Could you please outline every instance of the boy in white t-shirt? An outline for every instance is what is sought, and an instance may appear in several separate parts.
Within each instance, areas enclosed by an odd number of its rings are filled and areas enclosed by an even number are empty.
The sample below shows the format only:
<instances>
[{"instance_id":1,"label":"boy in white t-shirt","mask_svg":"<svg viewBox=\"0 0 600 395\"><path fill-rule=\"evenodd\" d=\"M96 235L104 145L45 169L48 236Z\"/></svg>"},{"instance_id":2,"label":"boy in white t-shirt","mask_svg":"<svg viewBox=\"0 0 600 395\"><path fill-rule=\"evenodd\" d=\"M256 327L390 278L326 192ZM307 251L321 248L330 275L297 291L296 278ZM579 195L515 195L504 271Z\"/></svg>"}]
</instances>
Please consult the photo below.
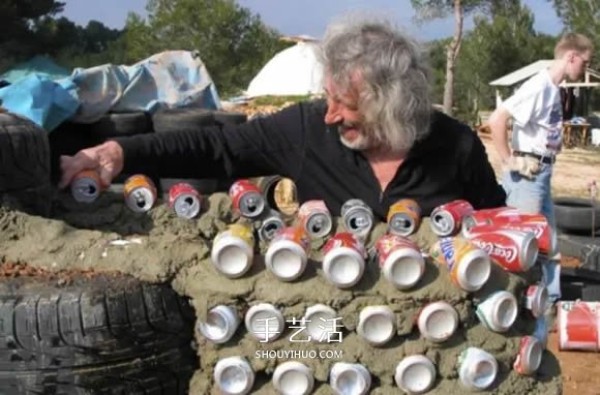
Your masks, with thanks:
<instances>
[{"instance_id":1,"label":"boy in white t-shirt","mask_svg":"<svg viewBox=\"0 0 600 395\"><path fill-rule=\"evenodd\" d=\"M507 205L529 213L543 213L552 227L556 231L551 189L551 178L553 165L562 143L562 111L559 84L566 79L573 81L581 78L590 62L593 46L590 39L577 33L570 33L563 36L556 45L554 52L555 58L548 69L543 70L529 79L509 98L494 111L489 120L494 145L502 160L504 172L502 184L507 194ZM556 258L560 256L557 251L555 256L542 264L543 279L547 286L552 300L560 298L559 268ZM508 143L508 121L512 118L511 149Z\"/></svg>"}]
</instances>

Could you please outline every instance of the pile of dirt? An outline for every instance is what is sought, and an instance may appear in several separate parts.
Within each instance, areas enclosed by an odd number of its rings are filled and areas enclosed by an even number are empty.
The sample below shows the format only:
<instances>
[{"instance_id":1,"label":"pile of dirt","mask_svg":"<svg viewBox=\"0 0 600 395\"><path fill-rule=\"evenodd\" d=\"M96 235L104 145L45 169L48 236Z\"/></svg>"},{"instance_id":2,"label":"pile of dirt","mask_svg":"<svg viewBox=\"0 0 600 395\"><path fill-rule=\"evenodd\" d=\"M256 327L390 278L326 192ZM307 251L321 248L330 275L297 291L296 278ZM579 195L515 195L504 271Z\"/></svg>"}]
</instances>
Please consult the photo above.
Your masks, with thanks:
<instances>
[{"instance_id":1,"label":"pile of dirt","mask_svg":"<svg viewBox=\"0 0 600 395\"><path fill-rule=\"evenodd\" d=\"M42 218L0 208L0 256L7 262L27 262L30 266L52 272L67 270L122 272L152 282L171 282L176 291L191 298L200 321L211 307L221 304L235 306L242 314L252 305L261 302L271 303L279 307L286 318L301 317L308 306L322 303L334 308L342 319L344 340L340 343L291 343L287 331L275 342L262 343L252 337L242 325L231 340L222 345L212 344L197 333L196 337L200 366L191 383L190 394L218 393L212 379L214 364L221 358L236 355L246 357L257 375L254 393L272 394L274 390L269 380L274 369L282 360L255 357L260 350L335 350L342 359L299 359L312 369L316 380L315 393L323 394L332 392L327 383L329 369L334 362L357 362L366 365L374 379L373 394L399 393L393 379L395 366L405 355L424 354L436 364L438 379L430 393L445 394L465 392L458 378L458 356L468 346L480 347L493 354L499 362L499 375L491 391L498 394L559 394L562 385L557 361L553 354L545 351L542 365L536 374L530 377L518 375L512 368L522 336L533 334L535 321L526 314L521 314L512 328L506 333L498 334L485 329L474 315L476 304L494 291L507 290L520 297L531 280L528 276L518 276L494 267L489 282L479 291L467 294L451 283L447 269L427 260L425 274L416 287L408 291L399 291L382 278L374 262L370 262L361 281L351 289L341 290L326 282L320 266L322 242L313 243L309 268L300 279L290 283L280 282L265 268L262 256L268 246L262 242L258 247L253 269L242 278L229 280L216 270L210 260L211 243L216 234L239 219L232 215L230 198L224 194L214 194L205 201L205 209L198 220L178 219L166 205L160 204L146 214L137 214L126 209L121 194L108 192L92 205L78 204L67 196L62 199L53 219ZM460 316L459 330L446 342L439 344L422 339L414 325L416 316L426 303L441 300L449 302ZM392 341L381 347L370 346L355 333L359 310L368 305L388 305L396 315L397 334ZM426 220L413 238L421 248L427 249L436 240ZM367 241L368 248L385 232L385 224L378 224Z\"/></svg>"}]
</instances>

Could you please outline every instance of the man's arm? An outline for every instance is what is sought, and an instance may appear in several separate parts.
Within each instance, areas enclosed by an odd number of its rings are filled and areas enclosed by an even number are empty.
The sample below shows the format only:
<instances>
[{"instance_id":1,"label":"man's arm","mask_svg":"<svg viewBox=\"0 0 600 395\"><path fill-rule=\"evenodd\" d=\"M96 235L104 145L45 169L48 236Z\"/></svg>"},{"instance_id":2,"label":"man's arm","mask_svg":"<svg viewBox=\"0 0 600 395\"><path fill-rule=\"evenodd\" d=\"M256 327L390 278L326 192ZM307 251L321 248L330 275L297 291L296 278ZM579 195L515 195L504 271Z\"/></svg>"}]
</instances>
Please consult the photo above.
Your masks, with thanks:
<instances>
[{"instance_id":1,"label":"man's arm","mask_svg":"<svg viewBox=\"0 0 600 395\"><path fill-rule=\"evenodd\" d=\"M508 122L511 117L511 115L508 110L501 106L499 106L491 115L488 121L490 127L493 144L501 159L504 165L509 162L511 154L508 141Z\"/></svg>"}]
</instances>

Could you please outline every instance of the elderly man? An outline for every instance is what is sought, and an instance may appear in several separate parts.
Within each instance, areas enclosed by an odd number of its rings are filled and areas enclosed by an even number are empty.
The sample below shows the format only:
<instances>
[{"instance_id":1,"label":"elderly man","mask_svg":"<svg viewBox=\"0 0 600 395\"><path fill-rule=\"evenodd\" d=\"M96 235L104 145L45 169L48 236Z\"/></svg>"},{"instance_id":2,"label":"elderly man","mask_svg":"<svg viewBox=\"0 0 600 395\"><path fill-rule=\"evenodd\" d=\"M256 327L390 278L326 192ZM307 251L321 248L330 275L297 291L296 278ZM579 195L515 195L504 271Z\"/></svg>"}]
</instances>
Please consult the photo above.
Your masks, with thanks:
<instances>
[{"instance_id":1,"label":"elderly man","mask_svg":"<svg viewBox=\"0 0 600 395\"><path fill-rule=\"evenodd\" d=\"M467 199L476 209L504 205L505 193L498 184L481 142L468 127L454 119L432 110L427 65L421 54L422 50L414 41L385 22L346 20L330 26L321 44L320 56L324 66L326 99L296 104L268 117L253 120L242 125L204 128L197 130L182 130L177 133L142 135L118 139L81 151L74 156L61 158L62 176L61 187L67 186L75 174L85 169L96 169L106 185L122 171L141 172L181 177L239 178L278 174L295 180L299 202L322 198L334 215L339 215L341 205L350 198L360 198L370 206L378 217L384 218L390 205L400 198L414 198L427 216L435 206L457 199Z\"/></svg>"}]
</instances>

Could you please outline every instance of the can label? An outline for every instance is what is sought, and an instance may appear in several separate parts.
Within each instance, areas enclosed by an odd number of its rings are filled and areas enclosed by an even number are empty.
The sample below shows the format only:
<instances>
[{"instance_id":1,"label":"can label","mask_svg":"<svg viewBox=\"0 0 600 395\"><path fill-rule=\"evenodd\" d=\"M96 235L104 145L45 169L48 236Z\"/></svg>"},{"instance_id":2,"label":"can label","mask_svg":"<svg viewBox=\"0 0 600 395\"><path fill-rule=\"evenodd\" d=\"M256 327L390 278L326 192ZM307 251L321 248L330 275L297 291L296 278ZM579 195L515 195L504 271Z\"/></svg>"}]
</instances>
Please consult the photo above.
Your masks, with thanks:
<instances>
[{"instance_id":1,"label":"can label","mask_svg":"<svg viewBox=\"0 0 600 395\"><path fill-rule=\"evenodd\" d=\"M228 226L226 233L232 237L236 237L242 240L250 246L254 248L255 241L253 233L252 228L246 225L235 223L237 224L232 224Z\"/></svg>"},{"instance_id":2,"label":"can label","mask_svg":"<svg viewBox=\"0 0 600 395\"><path fill-rule=\"evenodd\" d=\"M292 227L286 227L282 229L276 234L272 240L273 244L280 241L285 240L291 241L301 246L304 250L304 251L308 252L310 248L310 241L306 235L305 229L297 226Z\"/></svg>"},{"instance_id":3,"label":"can label","mask_svg":"<svg viewBox=\"0 0 600 395\"><path fill-rule=\"evenodd\" d=\"M467 240L456 237L445 237L433 244L430 253L432 259L439 264L446 265L450 273L451 280L456 284L460 284L458 276L458 268L465 256L470 252L477 249L477 247Z\"/></svg>"},{"instance_id":4,"label":"can label","mask_svg":"<svg viewBox=\"0 0 600 395\"><path fill-rule=\"evenodd\" d=\"M420 250L416 244L412 241L404 237L391 234L384 235L376 242L375 247L377 252L379 265L382 269L390 254L397 250L402 249L408 249L416 251L420 253Z\"/></svg>"},{"instance_id":5,"label":"can label","mask_svg":"<svg viewBox=\"0 0 600 395\"><path fill-rule=\"evenodd\" d=\"M139 174L141 175L133 175L126 180L124 184L124 193L126 204L133 212L147 212L153 207L157 197L157 191L155 185L149 177Z\"/></svg>"},{"instance_id":6,"label":"can label","mask_svg":"<svg viewBox=\"0 0 600 395\"><path fill-rule=\"evenodd\" d=\"M475 210L471 214L467 215L463 218L463 226L466 230L470 230L473 226L487 225L492 224L493 220L498 216L502 216L508 214L517 214L520 212L515 208L504 206L503 207Z\"/></svg>"},{"instance_id":7,"label":"can label","mask_svg":"<svg viewBox=\"0 0 600 395\"><path fill-rule=\"evenodd\" d=\"M333 225L331 214L323 200L310 200L305 202L300 206L297 214L299 222L305 229L309 236L316 238L324 237L331 232Z\"/></svg>"},{"instance_id":8,"label":"can label","mask_svg":"<svg viewBox=\"0 0 600 395\"><path fill-rule=\"evenodd\" d=\"M229 190L229 195L232 201L233 206L242 216L250 218L256 218L262 214L266 207L266 202L258 186L246 179L236 181L232 184Z\"/></svg>"},{"instance_id":9,"label":"can label","mask_svg":"<svg viewBox=\"0 0 600 395\"><path fill-rule=\"evenodd\" d=\"M343 204L341 208L341 215L346 229L360 237L366 237L373 226L374 217L371 208L363 201L359 199L350 199Z\"/></svg>"},{"instance_id":10,"label":"can label","mask_svg":"<svg viewBox=\"0 0 600 395\"><path fill-rule=\"evenodd\" d=\"M474 234L470 239L472 243L487 253L493 260L507 271L515 273L527 271L534 265L537 258L537 253L528 254L524 253L528 243L536 243L532 248L537 251L537 242L527 233L519 231L502 230L491 228L489 232Z\"/></svg>"},{"instance_id":11,"label":"can label","mask_svg":"<svg viewBox=\"0 0 600 395\"><path fill-rule=\"evenodd\" d=\"M540 343L535 337L529 336L525 336L521 338L519 345L519 351L517 355L516 359L513 365L514 370L518 373L522 375L527 375L531 374L536 371L539 366L540 360L535 361L535 351L536 343ZM538 356L539 359L539 353Z\"/></svg>"},{"instance_id":12,"label":"can label","mask_svg":"<svg viewBox=\"0 0 600 395\"><path fill-rule=\"evenodd\" d=\"M168 199L169 205L179 217L190 219L196 217L199 213L201 209L201 197L198 191L191 185L187 183L178 183L169 188L169 197Z\"/></svg>"},{"instance_id":13,"label":"can label","mask_svg":"<svg viewBox=\"0 0 600 395\"><path fill-rule=\"evenodd\" d=\"M547 256L552 256L556 248L556 234L548 222L544 215L538 214L525 214L506 212L496 216L491 221L492 224L505 229L525 231L533 233L538 242L539 252ZM475 232L477 229L473 229Z\"/></svg>"},{"instance_id":14,"label":"can label","mask_svg":"<svg viewBox=\"0 0 600 395\"><path fill-rule=\"evenodd\" d=\"M417 202L411 199L402 199L390 206L387 217L389 232L401 236L409 236L417 231L421 222L421 209Z\"/></svg>"},{"instance_id":15,"label":"can label","mask_svg":"<svg viewBox=\"0 0 600 395\"><path fill-rule=\"evenodd\" d=\"M97 199L103 189L102 186L99 174L94 170L86 170L77 174L73 179L71 183L71 192L73 197L77 202L84 203L92 203Z\"/></svg>"},{"instance_id":16,"label":"can label","mask_svg":"<svg viewBox=\"0 0 600 395\"><path fill-rule=\"evenodd\" d=\"M562 350L580 350L599 351L599 346L598 342L599 312L600 302L587 302L586 301L564 301L558 302L557 312L559 347Z\"/></svg>"},{"instance_id":17,"label":"can label","mask_svg":"<svg viewBox=\"0 0 600 395\"><path fill-rule=\"evenodd\" d=\"M456 200L449 203L436 207L432 212L430 217L431 219L431 225L434 232L440 236L448 236L455 235L461 228L463 218L472 214L474 210L471 204L465 200Z\"/></svg>"},{"instance_id":18,"label":"can label","mask_svg":"<svg viewBox=\"0 0 600 395\"><path fill-rule=\"evenodd\" d=\"M358 252L361 257L366 258L366 250L364 245L362 241L353 234L349 232L342 232L338 233L329 239L323 248L323 255L327 255L331 251L334 249L344 247L349 248Z\"/></svg>"}]
</instances>

